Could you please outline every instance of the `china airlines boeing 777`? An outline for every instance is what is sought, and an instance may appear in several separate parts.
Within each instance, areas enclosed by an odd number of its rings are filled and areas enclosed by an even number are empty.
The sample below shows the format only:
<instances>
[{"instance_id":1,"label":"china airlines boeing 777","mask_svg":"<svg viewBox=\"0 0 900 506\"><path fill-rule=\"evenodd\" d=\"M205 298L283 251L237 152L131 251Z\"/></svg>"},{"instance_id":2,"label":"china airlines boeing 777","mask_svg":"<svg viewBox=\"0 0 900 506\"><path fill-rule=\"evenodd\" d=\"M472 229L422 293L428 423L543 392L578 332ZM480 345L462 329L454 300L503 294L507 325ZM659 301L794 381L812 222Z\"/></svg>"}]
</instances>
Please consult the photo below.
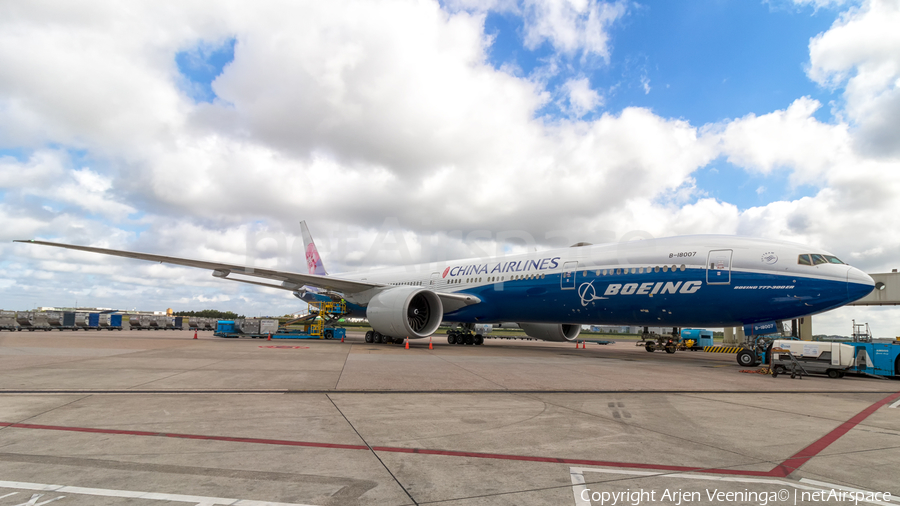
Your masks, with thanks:
<instances>
[{"instance_id":1,"label":"china airlines boeing 777","mask_svg":"<svg viewBox=\"0 0 900 506\"><path fill-rule=\"evenodd\" d=\"M431 336L442 322L456 323L469 330L479 323L516 322L529 336L550 341L576 340L582 324L600 324L681 327L724 327L791 319L827 311L864 297L875 287L871 277L819 248L782 241L715 235L684 236L599 245L583 245L526 254L431 263L328 276L305 223L301 222L309 273L297 273L140 253L30 240L22 242L213 270L213 276L291 291L302 300L344 299L351 316L365 316L374 330L365 337L369 343ZM231 277L241 275L274 281L278 284Z\"/></svg>"}]
</instances>

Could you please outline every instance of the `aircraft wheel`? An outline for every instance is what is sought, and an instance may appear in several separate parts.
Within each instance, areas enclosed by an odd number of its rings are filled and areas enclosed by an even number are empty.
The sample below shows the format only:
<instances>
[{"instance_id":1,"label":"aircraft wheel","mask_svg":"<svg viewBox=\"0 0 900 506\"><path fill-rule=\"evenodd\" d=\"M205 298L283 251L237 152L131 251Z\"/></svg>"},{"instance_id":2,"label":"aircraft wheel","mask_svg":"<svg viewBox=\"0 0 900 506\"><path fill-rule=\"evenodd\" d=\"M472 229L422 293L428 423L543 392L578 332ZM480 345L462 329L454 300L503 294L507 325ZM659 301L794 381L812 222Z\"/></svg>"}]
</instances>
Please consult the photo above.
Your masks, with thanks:
<instances>
[{"instance_id":1,"label":"aircraft wheel","mask_svg":"<svg viewBox=\"0 0 900 506\"><path fill-rule=\"evenodd\" d=\"M738 352L736 357L737 363L741 366L751 366L755 365L756 358L754 353L749 350L745 349Z\"/></svg>"},{"instance_id":2,"label":"aircraft wheel","mask_svg":"<svg viewBox=\"0 0 900 506\"><path fill-rule=\"evenodd\" d=\"M374 343L378 343L379 344L383 342L383 337L378 331L374 332Z\"/></svg>"},{"instance_id":3,"label":"aircraft wheel","mask_svg":"<svg viewBox=\"0 0 900 506\"><path fill-rule=\"evenodd\" d=\"M448 344L452 344L450 345L456 344L456 339L457 339L455 334L448 334L447 341L448 339Z\"/></svg>"},{"instance_id":4,"label":"aircraft wheel","mask_svg":"<svg viewBox=\"0 0 900 506\"><path fill-rule=\"evenodd\" d=\"M465 345L466 341L466 336L461 334L459 335L457 335L457 340L456 344L459 345Z\"/></svg>"},{"instance_id":5,"label":"aircraft wheel","mask_svg":"<svg viewBox=\"0 0 900 506\"><path fill-rule=\"evenodd\" d=\"M465 344L468 345L474 345L474 337L470 334L466 336L465 340Z\"/></svg>"},{"instance_id":6,"label":"aircraft wheel","mask_svg":"<svg viewBox=\"0 0 900 506\"><path fill-rule=\"evenodd\" d=\"M395 340L393 337L389 336L383 336L383 339L385 343L391 344L395 342Z\"/></svg>"},{"instance_id":7,"label":"aircraft wheel","mask_svg":"<svg viewBox=\"0 0 900 506\"><path fill-rule=\"evenodd\" d=\"M365 342L368 343L373 343L374 341L374 332L372 331L367 331L365 335Z\"/></svg>"},{"instance_id":8,"label":"aircraft wheel","mask_svg":"<svg viewBox=\"0 0 900 506\"><path fill-rule=\"evenodd\" d=\"M476 334L474 338L474 344L477 345L483 345L484 343L484 337L480 334Z\"/></svg>"}]
</instances>

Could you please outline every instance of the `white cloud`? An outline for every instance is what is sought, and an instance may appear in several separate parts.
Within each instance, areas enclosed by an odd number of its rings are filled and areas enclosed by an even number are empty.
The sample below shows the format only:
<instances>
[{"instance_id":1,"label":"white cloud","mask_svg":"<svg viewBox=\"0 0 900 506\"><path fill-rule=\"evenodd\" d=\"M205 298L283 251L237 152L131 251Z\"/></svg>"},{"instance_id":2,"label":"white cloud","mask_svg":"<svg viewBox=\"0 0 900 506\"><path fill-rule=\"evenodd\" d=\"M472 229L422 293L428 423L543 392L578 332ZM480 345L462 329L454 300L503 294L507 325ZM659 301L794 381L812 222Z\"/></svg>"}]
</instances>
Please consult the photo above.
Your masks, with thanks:
<instances>
[{"instance_id":1,"label":"white cloud","mask_svg":"<svg viewBox=\"0 0 900 506\"><path fill-rule=\"evenodd\" d=\"M526 22L525 31L525 45L533 50L546 41L562 53L574 54L580 51L586 56L598 56L608 62L610 57L608 27L627 13L627 4L621 1L610 3L593 0L525 0L524 9Z\"/></svg>"},{"instance_id":2,"label":"white cloud","mask_svg":"<svg viewBox=\"0 0 900 506\"><path fill-rule=\"evenodd\" d=\"M852 156L847 125L843 124L832 125L819 122L812 114L821 106L818 101L805 97L796 100L786 109L759 116L751 114L726 124L722 134L722 151L731 163L766 175L776 170L786 168L792 171L792 183L822 186L828 171L836 163L844 162Z\"/></svg>"},{"instance_id":3,"label":"white cloud","mask_svg":"<svg viewBox=\"0 0 900 506\"><path fill-rule=\"evenodd\" d=\"M591 88L589 80L585 78L567 80L563 87L568 95L569 108L571 112L575 116L580 118L598 107L603 105L603 99L598 92Z\"/></svg>"},{"instance_id":4,"label":"white cloud","mask_svg":"<svg viewBox=\"0 0 900 506\"><path fill-rule=\"evenodd\" d=\"M867 0L861 7L848 10L830 29L810 41L810 66L808 72L811 79L824 86L836 87L843 86L845 104L842 110L848 120L859 128L855 139L863 149L880 156L900 156L900 129L895 128L900 121L900 32L896 29L900 24L900 3L895 0Z\"/></svg>"},{"instance_id":5,"label":"white cloud","mask_svg":"<svg viewBox=\"0 0 900 506\"><path fill-rule=\"evenodd\" d=\"M816 9L829 8L838 8L853 2L857 0L790 0L796 6L812 6Z\"/></svg>"}]
</instances>

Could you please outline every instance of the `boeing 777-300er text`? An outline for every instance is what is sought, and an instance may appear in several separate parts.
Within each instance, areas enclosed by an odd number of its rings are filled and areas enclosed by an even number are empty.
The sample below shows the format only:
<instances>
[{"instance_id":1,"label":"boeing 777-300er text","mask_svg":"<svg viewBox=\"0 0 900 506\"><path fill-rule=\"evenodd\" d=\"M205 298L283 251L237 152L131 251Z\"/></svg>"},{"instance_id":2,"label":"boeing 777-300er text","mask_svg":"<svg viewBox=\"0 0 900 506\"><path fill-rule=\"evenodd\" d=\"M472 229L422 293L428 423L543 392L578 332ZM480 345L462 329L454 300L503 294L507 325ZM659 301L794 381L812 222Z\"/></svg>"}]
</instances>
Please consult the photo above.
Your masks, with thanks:
<instances>
[{"instance_id":1,"label":"boeing 777-300er text","mask_svg":"<svg viewBox=\"0 0 900 506\"><path fill-rule=\"evenodd\" d=\"M305 301L344 299L350 316L365 316L374 330L366 335L367 342L430 337L442 322L457 324L470 332L475 324L516 322L529 336L550 341L571 341L577 338L582 324L684 327L727 327L791 319L827 311L864 297L875 287L871 277L821 249L783 241L719 235L683 236L598 245L583 245L526 254L461 260L388 268L328 276L305 222L301 222L309 273L298 273L149 254L31 240L22 242L213 270L214 277L288 290ZM236 274L269 280L265 282L231 277Z\"/></svg>"}]
</instances>

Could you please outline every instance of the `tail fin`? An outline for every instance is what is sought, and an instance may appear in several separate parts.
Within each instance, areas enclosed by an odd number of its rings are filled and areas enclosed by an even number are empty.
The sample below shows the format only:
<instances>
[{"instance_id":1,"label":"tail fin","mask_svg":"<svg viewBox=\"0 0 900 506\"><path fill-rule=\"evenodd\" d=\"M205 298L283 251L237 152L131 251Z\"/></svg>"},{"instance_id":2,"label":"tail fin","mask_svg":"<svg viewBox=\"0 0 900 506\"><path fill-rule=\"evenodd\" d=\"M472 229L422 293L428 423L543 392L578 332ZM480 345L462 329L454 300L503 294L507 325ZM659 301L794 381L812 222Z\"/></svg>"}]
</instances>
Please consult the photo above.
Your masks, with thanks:
<instances>
[{"instance_id":1,"label":"tail fin","mask_svg":"<svg viewBox=\"0 0 900 506\"><path fill-rule=\"evenodd\" d=\"M309 271L309 274L327 276L327 273L325 269L320 256L307 226L305 221L300 222L305 251L306 259Z\"/></svg>"}]
</instances>

